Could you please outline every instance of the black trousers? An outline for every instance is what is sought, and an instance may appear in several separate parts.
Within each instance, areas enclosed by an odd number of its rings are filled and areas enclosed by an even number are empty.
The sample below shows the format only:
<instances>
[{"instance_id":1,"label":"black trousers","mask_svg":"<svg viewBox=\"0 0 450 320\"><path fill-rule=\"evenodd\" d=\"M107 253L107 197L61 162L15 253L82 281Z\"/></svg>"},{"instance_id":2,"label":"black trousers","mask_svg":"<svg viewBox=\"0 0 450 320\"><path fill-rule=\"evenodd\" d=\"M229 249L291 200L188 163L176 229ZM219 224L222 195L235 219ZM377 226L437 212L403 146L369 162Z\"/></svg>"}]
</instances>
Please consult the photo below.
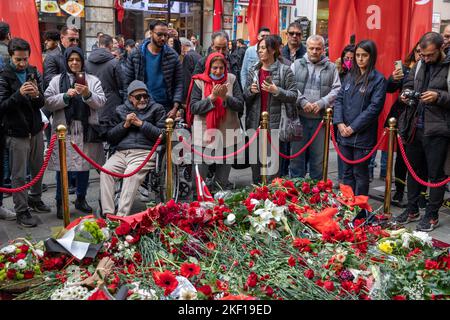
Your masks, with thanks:
<instances>
[{"instance_id":1,"label":"black trousers","mask_svg":"<svg viewBox=\"0 0 450 320\"><path fill-rule=\"evenodd\" d=\"M1 131L0 133L0 187L3 187L4 179L4 169L3 171L4 166L3 162L5 146L5 137L3 133ZM3 204L3 193L0 193L0 206L4 205Z\"/></svg>"},{"instance_id":2,"label":"black trousers","mask_svg":"<svg viewBox=\"0 0 450 320\"><path fill-rule=\"evenodd\" d=\"M369 177L369 169L370 157L369 159L361 163L353 165L344 163L343 183L352 187L355 195L368 195L369 191L369 186L370 182ZM368 155L368 153L372 150L368 149L363 149L351 147L349 146L339 145L339 148L345 157L350 160L357 160L362 158Z\"/></svg>"},{"instance_id":3,"label":"black trousers","mask_svg":"<svg viewBox=\"0 0 450 320\"><path fill-rule=\"evenodd\" d=\"M399 150L398 149L396 156L395 164L394 169L395 181L396 191L402 193L403 195L406 185L406 181L408 170L401 154ZM428 174L427 169L425 166L424 177L420 177L424 180L428 180ZM421 192L424 193L428 190L426 186L421 186Z\"/></svg>"},{"instance_id":4,"label":"black trousers","mask_svg":"<svg viewBox=\"0 0 450 320\"><path fill-rule=\"evenodd\" d=\"M428 178L430 182L435 183L443 181L446 177L444 170L444 165L446 160L448 143L449 138L440 136L424 136L422 129L418 129L412 142L406 146L406 152L408 159L417 175L423 179L428 171ZM429 199L426 209L425 218L438 219L438 212L442 204L445 191L445 185L438 188L430 188ZM414 178L409 174L407 179L408 197L408 210L411 212L419 212L418 203L419 198L422 188L420 184L414 180Z\"/></svg>"}]
</instances>

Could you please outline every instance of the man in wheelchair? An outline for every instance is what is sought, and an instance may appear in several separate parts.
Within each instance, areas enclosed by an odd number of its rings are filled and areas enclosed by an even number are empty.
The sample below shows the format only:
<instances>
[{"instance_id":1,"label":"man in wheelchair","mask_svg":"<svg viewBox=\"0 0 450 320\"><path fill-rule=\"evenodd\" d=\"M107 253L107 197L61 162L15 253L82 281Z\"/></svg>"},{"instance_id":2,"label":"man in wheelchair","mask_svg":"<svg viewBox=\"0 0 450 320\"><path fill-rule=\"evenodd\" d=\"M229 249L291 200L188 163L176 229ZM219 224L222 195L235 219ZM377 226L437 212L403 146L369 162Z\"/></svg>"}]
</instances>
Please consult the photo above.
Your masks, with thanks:
<instances>
[{"instance_id":1,"label":"man in wheelchair","mask_svg":"<svg viewBox=\"0 0 450 320\"><path fill-rule=\"evenodd\" d=\"M118 106L112 119L111 125L107 132L107 141L110 143L113 153L104 166L108 170L118 173L127 173L131 172L141 165L154 145L159 136L160 136L165 125L166 116L166 112L163 106L154 102L150 95L146 86L142 81L134 80L127 89L128 99L123 105ZM129 215L138 189L148 172L155 169L155 164L156 152L147 164L139 172L132 176L123 180L122 188L117 211L117 215ZM100 175L101 201L102 210L103 215L110 214L115 214L115 205L114 201L115 189L115 178L102 172Z\"/></svg>"}]
</instances>

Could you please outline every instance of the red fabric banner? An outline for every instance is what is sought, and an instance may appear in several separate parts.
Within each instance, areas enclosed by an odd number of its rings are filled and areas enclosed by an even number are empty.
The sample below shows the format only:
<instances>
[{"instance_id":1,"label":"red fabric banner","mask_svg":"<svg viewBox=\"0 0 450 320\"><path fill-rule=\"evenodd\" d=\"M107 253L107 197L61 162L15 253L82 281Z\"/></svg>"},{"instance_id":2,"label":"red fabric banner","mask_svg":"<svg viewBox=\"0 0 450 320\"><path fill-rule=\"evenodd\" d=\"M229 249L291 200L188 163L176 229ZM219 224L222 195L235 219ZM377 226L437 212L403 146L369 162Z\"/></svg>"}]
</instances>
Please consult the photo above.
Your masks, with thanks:
<instances>
[{"instance_id":1,"label":"red fabric banner","mask_svg":"<svg viewBox=\"0 0 450 320\"><path fill-rule=\"evenodd\" d=\"M31 51L30 64L36 66L41 73L43 72L42 56L38 20L38 14L36 8L35 0L18 0L14 1L0 1L0 21L4 21L10 25L10 30L12 38L17 37L22 38L30 43Z\"/></svg>"},{"instance_id":2,"label":"red fabric banner","mask_svg":"<svg viewBox=\"0 0 450 320\"><path fill-rule=\"evenodd\" d=\"M121 0L115 0L115 8L117 12L117 19L120 24L122 24L124 17L125 13L125 9L124 8Z\"/></svg>"},{"instance_id":3,"label":"red fabric banner","mask_svg":"<svg viewBox=\"0 0 450 320\"><path fill-rule=\"evenodd\" d=\"M394 69L394 61L403 60L424 33L431 31L433 0L399 0L395 1L375 0L330 0L330 10L329 25L334 27L329 29L330 58L333 62L339 57L344 47L350 43L350 36L355 35L356 43L364 39L371 39L377 44L378 56L376 68L387 78L391 75ZM381 136L385 122L391 107L397 97L397 94L387 94L385 106L379 118L379 137Z\"/></svg>"},{"instance_id":4,"label":"red fabric banner","mask_svg":"<svg viewBox=\"0 0 450 320\"><path fill-rule=\"evenodd\" d=\"M222 21L223 9L223 5L222 0L214 0L214 7L213 26L213 32L220 31L222 30Z\"/></svg>"},{"instance_id":5,"label":"red fabric banner","mask_svg":"<svg viewBox=\"0 0 450 320\"><path fill-rule=\"evenodd\" d=\"M247 13L248 20L247 24L250 42L251 46L257 43L257 39L258 31L262 26L268 27L273 34L279 34L279 5L278 0L250 0Z\"/></svg>"}]
</instances>

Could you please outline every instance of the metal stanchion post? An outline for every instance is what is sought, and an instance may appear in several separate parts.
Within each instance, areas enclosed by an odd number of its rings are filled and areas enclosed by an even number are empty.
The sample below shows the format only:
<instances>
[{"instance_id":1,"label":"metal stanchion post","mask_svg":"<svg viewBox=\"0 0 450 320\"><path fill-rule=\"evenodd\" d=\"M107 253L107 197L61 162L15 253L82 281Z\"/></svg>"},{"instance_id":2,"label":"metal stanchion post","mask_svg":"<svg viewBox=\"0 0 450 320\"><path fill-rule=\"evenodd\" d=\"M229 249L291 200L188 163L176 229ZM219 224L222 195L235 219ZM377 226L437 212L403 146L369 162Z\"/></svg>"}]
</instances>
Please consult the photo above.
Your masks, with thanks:
<instances>
[{"instance_id":1,"label":"metal stanchion post","mask_svg":"<svg viewBox=\"0 0 450 320\"><path fill-rule=\"evenodd\" d=\"M327 182L328 167L329 161L329 152L330 132L330 128L332 120L332 116L333 112L332 108L327 108L324 116L325 126L324 150L323 155L323 174L322 181Z\"/></svg>"},{"instance_id":2,"label":"metal stanchion post","mask_svg":"<svg viewBox=\"0 0 450 320\"><path fill-rule=\"evenodd\" d=\"M392 181L393 161L396 139L397 127L396 129L397 121L395 118L390 118L389 121L388 151L387 168L385 183L384 207L384 214L389 218L391 218L391 191Z\"/></svg>"},{"instance_id":3,"label":"metal stanchion post","mask_svg":"<svg viewBox=\"0 0 450 320\"><path fill-rule=\"evenodd\" d=\"M66 134L67 130L64 125L59 125L57 128L57 134L59 145L59 154L60 168L61 190L63 213L64 227L67 227L70 223L69 198L69 187L67 166L66 147Z\"/></svg>"},{"instance_id":4,"label":"metal stanchion post","mask_svg":"<svg viewBox=\"0 0 450 320\"><path fill-rule=\"evenodd\" d=\"M262 172L262 183L267 186L267 149L268 139L269 117L269 113L265 111L266 112L262 112L262 119L261 124L262 134L262 148L261 146L262 154L261 164Z\"/></svg>"},{"instance_id":5,"label":"metal stanchion post","mask_svg":"<svg viewBox=\"0 0 450 320\"><path fill-rule=\"evenodd\" d=\"M173 131L174 122L172 118L167 118L165 123L166 129L166 171L167 169L166 178L166 201L172 199L173 195L173 179L172 174L173 176L172 169L172 143L171 139Z\"/></svg>"}]
</instances>

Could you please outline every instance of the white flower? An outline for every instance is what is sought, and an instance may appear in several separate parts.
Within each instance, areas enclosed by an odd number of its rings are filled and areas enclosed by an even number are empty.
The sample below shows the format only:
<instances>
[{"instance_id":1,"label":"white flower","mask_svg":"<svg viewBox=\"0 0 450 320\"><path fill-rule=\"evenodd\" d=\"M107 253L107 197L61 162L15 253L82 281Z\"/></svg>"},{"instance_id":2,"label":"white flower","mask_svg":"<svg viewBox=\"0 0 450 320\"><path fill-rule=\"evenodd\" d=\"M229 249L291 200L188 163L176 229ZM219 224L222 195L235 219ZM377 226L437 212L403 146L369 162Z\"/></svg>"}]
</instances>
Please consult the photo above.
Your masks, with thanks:
<instances>
[{"instance_id":1,"label":"white flower","mask_svg":"<svg viewBox=\"0 0 450 320\"><path fill-rule=\"evenodd\" d=\"M19 269L25 269L27 265L28 264L24 261L26 260L21 259L17 261L16 264Z\"/></svg>"},{"instance_id":2,"label":"white flower","mask_svg":"<svg viewBox=\"0 0 450 320\"><path fill-rule=\"evenodd\" d=\"M243 239L245 242L252 242L252 240L253 240L251 236L248 232L244 234Z\"/></svg>"},{"instance_id":3,"label":"white flower","mask_svg":"<svg viewBox=\"0 0 450 320\"><path fill-rule=\"evenodd\" d=\"M269 219L265 220L260 216L258 217L249 217L249 219L253 227L257 233L262 233L267 231L266 228L269 222Z\"/></svg>"},{"instance_id":4,"label":"white flower","mask_svg":"<svg viewBox=\"0 0 450 320\"><path fill-rule=\"evenodd\" d=\"M5 247L0 250L0 254L10 254L15 252L16 250L16 246L12 245L9 245Z\"/></svg>"},{"instance_id":5,"label":"white flower","mask_svg":"<svg viewBox=\"0 0 450 320\"><path fill-rule=\"evenodd\" d=\"M43 250L39 249L36 249L35 252L36 255L41 258L45 255L44 254Z\"/></svg>"},{"instance_id":6,"label":"white flower","mask_svg":"<svg viewBox=\"0 0 450 320\"><path fill-rule=\"evenodd\" d=\"M229 225L235 224L234 223L236 219L236 216L232 213L230 213L227 217L226 222Z\"/></svg>"},{"instance_id":7,"label":"white flower","mask_svg":"<svg viewBox=\"0 0 450 320\"><path fill-rule=\"evenodd\" d=\"M134 240L133 236L129 235L128 234L125 238L126 242L129 243L127 242L132 242Z\"/></svg>"},{"instance_id":8,"label":"white flower","mask_svg":"<svg viewBox=\"0 0 450 320\"><path fill-rule=\"evenodd\" d=\"M106 241L110 239L110 234L109 229L105 228L102 228L101 230L104 236L105 240Z\"/></svg>"},{"instance_id":9,"label":"white flower","mask_svg":"<svg viewBox=\"0 0 450 320\"><path fill-rule=\"evenodd\" d=\"M260 201L256 199L251 199L250 202L250 204L255 205L255 206L260 204Z\"/></svg>"},{"instance_id":10,"label":"white flower","mask_svg":"<svg viewBox=\"0 0 450 320\"><path fill-rule=\"evenodd\" d=\"M401 235L402 243L402 247L407 248L409 248L409 244L411 240L411 234L409 233L404 233Z\"/></svg>"},{"instance_id":11,"label":"white flower","mask_svg":"<svg viewBox=\"0 0 450 320\"><path fill-rule=\"evenodd\" d=\"M184 288L180 290L180 293L179 300L196 300L197 298L197 292L193 291Z\"/></svg>"},{"instance_id":12,"label":"white flower","mask_svg":"<svg viewBox=\"0 0 450 320\"><path fill-rule=\"evenodd\" d=\"M428 233L419 231L413 231L413 236L418 239L423 243L427 245L432 246L432 237L430 237Z\"/></svg>"}]
</instances>

